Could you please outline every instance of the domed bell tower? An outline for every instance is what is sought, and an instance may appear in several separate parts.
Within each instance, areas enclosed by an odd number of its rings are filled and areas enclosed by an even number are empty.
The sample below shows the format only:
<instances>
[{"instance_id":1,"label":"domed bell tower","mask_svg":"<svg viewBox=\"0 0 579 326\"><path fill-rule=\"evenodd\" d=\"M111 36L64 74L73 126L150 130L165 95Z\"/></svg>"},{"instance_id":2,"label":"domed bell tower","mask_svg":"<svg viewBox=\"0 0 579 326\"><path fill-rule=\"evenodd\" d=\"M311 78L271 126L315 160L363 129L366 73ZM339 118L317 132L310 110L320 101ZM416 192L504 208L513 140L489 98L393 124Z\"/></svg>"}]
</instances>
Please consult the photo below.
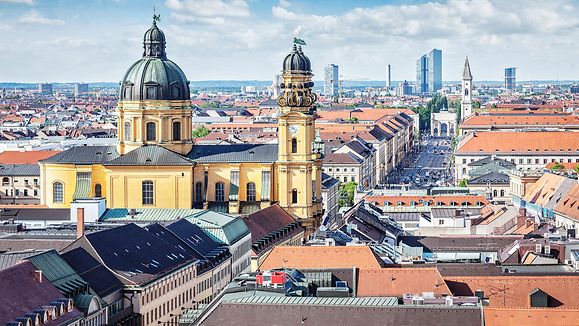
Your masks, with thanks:
<instances>
[{"instance_id":1,"label":"domed bell tower","mask_svg":"<svg viewBox=\"0 0 579 326\"><path fill-rule=\"evenodd\" d=\"M119 141L118 150L121 155L141 146L150 145L158 145L181 154L186 154L192 149L192 111L189 87L189 82L180 67L167 58L165 34L157 27L157 16L154 16L152 27L144 34L143 49L143 57L129 68L120 84L120 94L117 108L118 120L118 137Z\"/></svg>"},{"instance_id":2,"label":"domed bell tower","mask_svg":"<svg viewBox=\"0 0 579 326\"><path fill-rule=\"evenodd\" d=\"M322 213L321 198L321 154L316 142L315 121L315 110L316 94L312 92L313 84L310 59L303 53L301 46L294 45L291 53L286 56L283 65L283 82L280 86L281 91L277 101L280 108L278 120L278 138L279 138L277 167L279 184L278 183L279 205L300 221L302 225L306 227L307 234L311 234L319 226Z\"/></svg>"}]
</instances>

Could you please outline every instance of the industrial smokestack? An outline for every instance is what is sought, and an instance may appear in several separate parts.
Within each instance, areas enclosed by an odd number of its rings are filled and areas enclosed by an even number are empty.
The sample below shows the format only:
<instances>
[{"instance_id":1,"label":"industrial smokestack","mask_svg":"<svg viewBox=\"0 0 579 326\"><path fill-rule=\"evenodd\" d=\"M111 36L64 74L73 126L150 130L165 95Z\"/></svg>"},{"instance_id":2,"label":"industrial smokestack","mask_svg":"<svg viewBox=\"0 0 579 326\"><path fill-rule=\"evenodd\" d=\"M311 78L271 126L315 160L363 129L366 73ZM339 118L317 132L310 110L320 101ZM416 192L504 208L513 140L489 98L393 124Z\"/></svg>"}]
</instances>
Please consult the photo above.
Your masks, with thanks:
<instances>
[{"instance_id":1,"label":"industrial smokestack","mask_svg":"<svg viewBox=\"0 0 579 326\"><path fill-rule=\"evenodd\" d=\"M388 64L387 71L387 88L390 89L392 87L391 82L391 66L392 65Z\"/></svg>"}]
</instances>

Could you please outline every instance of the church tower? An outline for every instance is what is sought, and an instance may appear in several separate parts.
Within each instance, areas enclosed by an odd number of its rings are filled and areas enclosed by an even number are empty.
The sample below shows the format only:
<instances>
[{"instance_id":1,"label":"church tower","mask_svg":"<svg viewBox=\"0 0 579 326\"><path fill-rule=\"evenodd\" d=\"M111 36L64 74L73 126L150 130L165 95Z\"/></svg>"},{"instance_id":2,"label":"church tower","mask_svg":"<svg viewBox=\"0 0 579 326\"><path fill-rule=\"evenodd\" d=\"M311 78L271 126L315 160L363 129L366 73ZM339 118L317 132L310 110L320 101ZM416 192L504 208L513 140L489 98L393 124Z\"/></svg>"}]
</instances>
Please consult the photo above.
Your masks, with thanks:
<instances>
[{"instance_id":1,"label":"church tower","mask_svg":"<svg viewBox=\"0 0 579 326\"><path fill-rule=\"evenodd\" d=\"M472 76L468 59L468 56L465 61L463 73L462 84L462 90L461 113L461 121L463 121L472 114L472 88L473 90L472 81Z\"/></svg>"},{"instance_id":2,"label":"church tower","mask_svg":"<svg viewBox=\"0 0 579 326\"><path fill-rule=\"evenodd\" d=\"M189 82L181 69L173 62L167 58L165 34L157 27L158 16L154 16L152 27L144 35L143 48L143 56L129 68L120 84L120 94L117 108L118 120L118 152L122 155L142 146L147 145L159 145L180 154L186 154L192 149L192 111L189 87Z\"/></svg>"},{"instance_id":3,"label":"church tower","mask_svg":"<svg viewBox=\"0 0 579 326\"><path fill-rule=\"evenodd\" d=\"M301 46L294 45L291 53L287 55L283 63L283 82L280 86L280 95L277 100L279 106L278 129L278 140L279 138L277 167L278 173L278 191L279 205L300 221L302 225L306 227L307 234L311 234L319 225L322 213L321 200L321 148L316 140L315 121L315 109L314 104L317 97L312 91L313 84L310 59L303 53Z\"/></svg>"}]
</instances>

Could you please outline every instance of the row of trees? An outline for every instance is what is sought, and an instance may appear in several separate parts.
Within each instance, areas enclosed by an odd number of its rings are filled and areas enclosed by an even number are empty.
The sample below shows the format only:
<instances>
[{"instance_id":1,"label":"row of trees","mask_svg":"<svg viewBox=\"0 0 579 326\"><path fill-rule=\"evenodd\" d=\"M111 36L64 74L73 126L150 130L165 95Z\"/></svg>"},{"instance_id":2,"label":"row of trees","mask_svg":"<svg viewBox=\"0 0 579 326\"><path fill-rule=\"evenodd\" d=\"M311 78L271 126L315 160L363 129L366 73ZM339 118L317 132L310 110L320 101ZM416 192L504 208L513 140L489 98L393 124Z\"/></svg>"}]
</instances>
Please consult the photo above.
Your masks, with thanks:
<instances>
[{"instance_id":1,"label":"row of trees","mask_svg":"<svg viewBox=\"0 0 579 326\"><path fill-rule=\"evenodd\" d=\"M431 122L431 113L438 113L444 108L450 109L457 113L457 118L459 122L461 119L461 101L457 100L449 102L446 96L443 96L437 93L427 104L426 106L418 106L412 110L419 115L419 130L430 130ZM473 101L473 108L477 109L481 107L481 103L477 101Z\"/></svg>"}]
</instances>

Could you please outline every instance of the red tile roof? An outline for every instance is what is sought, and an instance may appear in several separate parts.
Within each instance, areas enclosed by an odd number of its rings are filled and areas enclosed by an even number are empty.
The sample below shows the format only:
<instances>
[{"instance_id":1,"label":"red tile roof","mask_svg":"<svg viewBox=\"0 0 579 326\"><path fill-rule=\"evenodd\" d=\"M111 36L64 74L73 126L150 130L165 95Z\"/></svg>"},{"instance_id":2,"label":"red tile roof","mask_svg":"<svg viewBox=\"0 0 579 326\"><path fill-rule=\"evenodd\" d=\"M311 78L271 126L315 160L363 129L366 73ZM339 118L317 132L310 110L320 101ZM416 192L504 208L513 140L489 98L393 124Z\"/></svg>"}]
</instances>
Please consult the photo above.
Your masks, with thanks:
<instances>
[{"instance_id":1,"label":"red tile roof","mask_svg":"<svg viewBox=\"0 0 579 326\"><path fill-rule=\"evenodd\" d=\"M424 292L431 292L437 295L447 294L451 294L450 290L439 272L436 268L402 268L391 268L369 269L360 269L358 280L357 295L373 297L382 296L396 296L400 297L404 294L421 294Z\"/></svg>"},{"instance_id":2,"label":"red tile roof","mask_svg":"<svg viewBox=\"0 0 579 326\"><path fill-rule=\"evenodd\" d=\"M429 206L435 206L438 202L442 203L442 206L450 206L453 201L456 206L460 206L464 202L468 203L469 206L476 206L478 201L484 206L489 204L488 200L482 196L478 195L473 195L451 196L446 195L434 196L397 196L384 195L380 196L368 196L364 197L365 201L382 207L386 201L392 206L396 206L400 202L404 206L411 206L413 201L415 206L424 206L424 203L429 203Z\"/></svg>"},{"instance_id":3,"label":"red tile roof","mask_svg":"<svg viewBox=\"0 0 579 326\"><path fill-rule=\"evenodd\" d=\"M497 325L506 326L534 325L535 326L579 325L579 309L547 308L518 308L508 307L504 308L492 307L488 307L484 309L484 321L486 326L493 326Z\"/></svg>"},{"instance_id":4,"label":"red tile roof","mask_svg":"<svg viewBox=\"0 0 579 326\"><path fill-rule=\"evenodd\" d=\"M556 152L575 152L579 151L579 134L575 132L476 132L466 137L458 146L457 153L514 153L518 152L531 153Z\"/></svg>"},{"instance_id":5,"label":"red tile roof","mask_svg":"<svg viewBox=\"0 0 579 326\"><path fill-rule=\"evenodd\" d=\"M263 270L278 268L312 269L319 268L350 268L354 267L363 268L380 268L381 266L379 258L375 256L371 249L366 246L277 246L271 252L259 268Z\"/></svg>"},{"instance_id":6,"label":"red tile roof","mask_svg":"<svg viewBox=\"0 0 579 326\"><path fill-rule=\"evenodd\" d=\"M518 115L511 114L507 115L473 115L466 119L462 124L462 126L485 126L508 125L523 125L527 126L540 125L552 125L556 126L563 125L574 125L579 126L579 116L569 115L538 115L532 114Z\"/></svg>"},{"instance_id":7,"label":"red tile roof","mask_svg":"<svg viewBox=\"0 0 579 326\"><path fill-rule=\"evenodd\" d=\"M42 151L22 151L24 152L16 151L7 151L0 153L0 164L34 164L41 160L48 158L60 153L60 151L40 150Z\"/></svg>"}]
</instances>

